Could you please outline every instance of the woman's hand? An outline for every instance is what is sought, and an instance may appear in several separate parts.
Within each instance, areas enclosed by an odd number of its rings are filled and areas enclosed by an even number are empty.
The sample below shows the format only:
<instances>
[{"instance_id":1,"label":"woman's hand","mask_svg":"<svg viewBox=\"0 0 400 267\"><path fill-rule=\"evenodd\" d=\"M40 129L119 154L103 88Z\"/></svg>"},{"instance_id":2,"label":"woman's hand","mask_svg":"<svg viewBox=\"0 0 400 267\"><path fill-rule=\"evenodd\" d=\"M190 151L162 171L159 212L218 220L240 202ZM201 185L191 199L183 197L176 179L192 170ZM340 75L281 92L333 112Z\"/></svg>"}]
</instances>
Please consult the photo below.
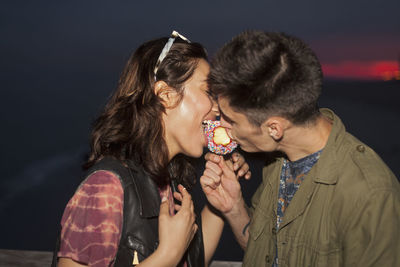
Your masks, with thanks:
<instances>
[{"instance_id":1,"label":"woman's hand","mask_svg":"<svg viewBox=\"0 0 400 267\"><path fill-rule=\"evenodd\" d=\"M158 250L162 250L164 255L174 261L175 265L178 264L188 247L196 232L198 227L195 223L195 219L194 206L190 195L182 185L178 185L178 190L181 192L174 195L180 195L181 205L177 213L174 215L169 214L169 200L164 200L160 206L159 225L159 236L160 242Z\"/></svg>"}]
</instances>

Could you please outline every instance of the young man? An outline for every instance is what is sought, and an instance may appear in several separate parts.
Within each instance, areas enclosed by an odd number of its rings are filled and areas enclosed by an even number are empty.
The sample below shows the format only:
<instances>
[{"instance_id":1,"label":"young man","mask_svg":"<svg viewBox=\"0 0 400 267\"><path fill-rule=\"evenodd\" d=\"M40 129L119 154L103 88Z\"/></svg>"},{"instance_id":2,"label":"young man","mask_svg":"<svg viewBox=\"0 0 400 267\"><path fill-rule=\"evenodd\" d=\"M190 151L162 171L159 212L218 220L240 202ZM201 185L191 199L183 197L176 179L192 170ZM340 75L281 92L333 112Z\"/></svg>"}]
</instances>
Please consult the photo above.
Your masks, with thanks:
<instances>
[{"instance_id":1,"label":"young man","mask_svg":"<svg viewBox=\"0 0 400 267\"><path fill-rule=\"evenodd\" d=\"M395 176L374 151L347 132L341 121L330 109L318 109L317 102L321 90L322 72L318 60L312 51L301 40L280 33L244 32L236 37L218 52L213 62L209 80L210 88L217 98L220 109L222 125L228 128L228 133L246 152L273 152L263 171L263 180L252 199L252 207L246 207L241 194L237 176L218 155L206 154L206 169L200 180L209 202L222 213L230 225L239 243L245 249L244 266L400 266L400 186Z\"/></svg>"}]
</instances>

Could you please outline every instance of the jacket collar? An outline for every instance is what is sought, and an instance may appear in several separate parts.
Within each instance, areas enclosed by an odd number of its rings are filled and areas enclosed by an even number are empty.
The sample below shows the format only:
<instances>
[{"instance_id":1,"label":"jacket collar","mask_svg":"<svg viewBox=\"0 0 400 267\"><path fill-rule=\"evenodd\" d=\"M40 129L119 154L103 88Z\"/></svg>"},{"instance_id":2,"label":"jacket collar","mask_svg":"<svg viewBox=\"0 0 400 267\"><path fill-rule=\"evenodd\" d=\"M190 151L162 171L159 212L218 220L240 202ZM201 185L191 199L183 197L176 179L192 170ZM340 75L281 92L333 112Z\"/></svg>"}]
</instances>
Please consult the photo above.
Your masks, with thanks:
<instances>
[{"instance_id":1,"label":"jacket collar","mask_svg":"<svg viewBox=\"0 0 400 267\"><path fill-rule=\"evenodd\" d=\"M342 142L345 132L345 127L337 116L329 109L321 109L321 113L332 121L333 125L327 143L324 148L319 159L306 176L312 179L305 179L300 186L299 191L295 194L293 199L285 212L285 215L279 229L280 230L299 216L304 212L314 193L318 183L333 185L337 183L338 177L336 173L339 167L337 159L337 151L338 145Z\"/></svg>"},{"instance_id":2,"label":"jacket collar","mask_svg":"<svg viewBox=\"0 0 400 267\"><path fill-rule=\"evenodd\" d=\"M338 179L337 173L337 169L340 168L337 158L337 148L342 142L346 132L345 127L340 119L333 111L329 109L324 108L320 110L322 115L326 117L332 121L332 128L327 143L324 148L318 161L315 165L315 171L312 170L309 175L313 177L314 182L318 183L329 184L336 184Z\"/></svg>"}]
</instances>

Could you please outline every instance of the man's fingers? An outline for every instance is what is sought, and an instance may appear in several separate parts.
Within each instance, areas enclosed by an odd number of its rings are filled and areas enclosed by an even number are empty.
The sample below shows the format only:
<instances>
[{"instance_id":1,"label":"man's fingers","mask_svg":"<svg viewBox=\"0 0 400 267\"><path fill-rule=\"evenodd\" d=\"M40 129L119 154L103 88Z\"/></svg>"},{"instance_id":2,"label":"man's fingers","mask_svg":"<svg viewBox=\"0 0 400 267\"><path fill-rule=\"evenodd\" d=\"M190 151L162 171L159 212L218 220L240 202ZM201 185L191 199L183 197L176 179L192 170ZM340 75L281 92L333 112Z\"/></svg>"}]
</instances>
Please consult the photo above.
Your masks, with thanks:
<instances>
[{"instance_id":1,"label":"man's fingers","mask_svg":"<svg viewBox=\"0 0 400 267\"><path fill-rule=\"evenodd\" d=\"M213 180L215 184L219 184L221 179L220 177L221 176L214 173L214 172L208 169L206 169L203 174L203 175L212 179Z\"/></svg>"},{"instance_id":2,"label":"man's fingers","mask_svg":"<svg viewBox=\"0 0 400 267\"><path fill-rule=\"evenodd\" d=\"M217 186L212 178L211 178L207 176L203 176L200 178L200 182L203 189L204 190L207 188L205 187L209 187L216 190Z\"/></svg>"},{"instance_id":3,"label":"man's fingers","mask_svg":"<svg viewBox=\"0 0 400 267\"><path fill-rule=\"evenodd\" d=\"M205 167L206 170L209 169L213 171L217 175L221 175L222 173L222 171L218 164L211 161L207 161Z\"/></svg>"},{"instance_id":4,"label":"man's fingers","mask_svg":"<svg viewBox=\"0 0 400 267\"><path fill-rule=\"evenodd\" d=\"M251 178L251 171L248 171L244 177L247 181L248 180Z\"/></svg>"},{"instance_id":5,"label":"man's fingers","mask_svg":"<svg viewBox=\"0 0 400 267\"><path fill-rule=\"evenodd\" d=\"M238 174L240 177L245 175L249 170L249 165L246 163L242 165L238 172Z\"/></svg>"},{"instance_id":6,"label":"man's fingers","mask_svg":"<svg viewBox=\"0 0 400 267\"><path fill-rule=\"evenodd\" d=\"M227 166L232 170L234 170L234 165L232 160L230 159L226 160L221 160L224 161Z\"/></svg>"},{"instance_id":7,"label":"man's fingers","mask_svg":"<svg viewBox=\"0 0 400 267\"><path fill-rule=\"evenodd\" d=\"M240 153L239 155L239 153L235 151L235 152L232 153L232 158L233 162L236 162L242 157Z\"/></svg>"},{"instance_id":8,"label":"man's fingers","mask_svg":"<svg viewBox=\"0 0 400 267\"><path fill-rule=\"evenodd\" d=\"M233 171L229 166L228 168L226 161L222 160L219 164L219 166L222 170L225 176L228 177L232 177L233 174L233 177L236 177L235 173Z\"/></svg>"},{"instance_id":9,"label":"man's fingers","mask_svg":"<svg viewBox=\"0 0 400 267\"><path fill-rule=\"evenodd\" d=\"M234 162L233 167L234 171L236 171L240 168L241 168L244 163L245 165L245 162L244 157L239 154L240 153L235 152L234 153L231 158L232 158L233 164Z\"/></svg>"},{"instance_id":10,"label":"man's fingers","mask_svg":"<svg viewBox=\"0 0 400 267\"><path fill-rule=\"evenodd\" d=\"M210 161L213 162L217 164L221 161L221 157L218 155L208 152L207 154L206 152L205 159L206 161Z\"/></svg>"}]
</instances>

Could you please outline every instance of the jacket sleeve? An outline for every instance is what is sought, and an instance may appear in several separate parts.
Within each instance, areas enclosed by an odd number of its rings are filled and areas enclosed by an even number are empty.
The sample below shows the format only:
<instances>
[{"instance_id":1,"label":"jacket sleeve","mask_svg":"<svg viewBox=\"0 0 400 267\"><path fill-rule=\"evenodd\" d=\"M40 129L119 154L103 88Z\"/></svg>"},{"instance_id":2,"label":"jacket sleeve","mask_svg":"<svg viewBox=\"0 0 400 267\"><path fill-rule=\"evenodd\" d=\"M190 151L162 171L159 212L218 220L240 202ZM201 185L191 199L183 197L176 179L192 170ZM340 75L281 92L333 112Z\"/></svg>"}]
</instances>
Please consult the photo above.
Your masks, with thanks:
<instances>
[{"instance_id":1,"label":"jacket sleeve","mask_svg":"<svg viewBox=\"0 0 400 267\"><path fill-rule=\"evenodd\" d=\"M399 266L400 260L400 197L398 191L389 189L380 189L367 196L360 204L355 206L353 214L354 218L347 218L349 221L349 226L345 232L343 243L344 253L344 266L360 266L364 267L373 266Z\"/></svg>"},{"instance_id":2,"label":"jacket sleeve","mask_svg":"<svg viewBox=\"0 0 400 267\"><path fill-rule=\"evenodd\" d=\"M250 207L246 207L250 218L252 218L254 213L255 209L257 206L260 200L261 195L265 188L265 185L264 180L263 180L258 187L256 191L253 196L252 195Z\"/></svg>"}]
</instances>

